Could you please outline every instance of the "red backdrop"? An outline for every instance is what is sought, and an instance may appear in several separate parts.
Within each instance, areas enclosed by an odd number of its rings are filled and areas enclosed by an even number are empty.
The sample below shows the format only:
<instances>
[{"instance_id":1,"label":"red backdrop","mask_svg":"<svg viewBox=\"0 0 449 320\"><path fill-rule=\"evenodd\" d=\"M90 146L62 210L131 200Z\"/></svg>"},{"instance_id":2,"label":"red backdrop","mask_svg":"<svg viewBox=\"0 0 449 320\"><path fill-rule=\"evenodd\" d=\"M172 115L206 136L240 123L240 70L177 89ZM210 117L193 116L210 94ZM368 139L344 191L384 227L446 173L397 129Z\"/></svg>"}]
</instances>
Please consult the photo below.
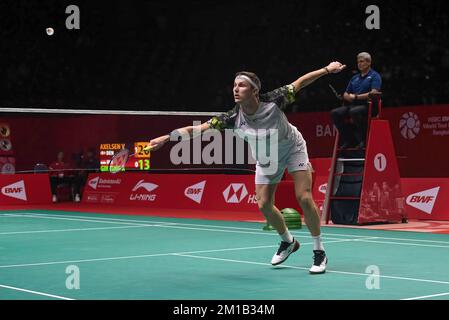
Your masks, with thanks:
<instances>
[{"instance_id":1,"label":"red backdrop","mask_svg":"<svg viewBox=\"0 0 449 320\"><path fill-rule=\"evenodd\" d=\"M70 154L92 147L98 148L100 143L140 141L170 132L174 128L189 125L195 120L206 121L210 117L200 116L139 116L117 115L93 115L5 114L2 119L2 123L8 123L14 136L14 152L17 170L31 170L37 162L49 164L55 159L58 151L63 150L70 159ZM383 118L389 120L399 166L401 177L449 177L449 167L446 162L449 157L449 105L423 106L392 108L384 108ZM306 113L288 114L289 120L298 127L306 139L310 158L330 158L336 131L331 123L328 111L316 113ZM170 168L169 152L157 152L152 155L152 167L157 168Z\"/></svg>"}]
</instances>

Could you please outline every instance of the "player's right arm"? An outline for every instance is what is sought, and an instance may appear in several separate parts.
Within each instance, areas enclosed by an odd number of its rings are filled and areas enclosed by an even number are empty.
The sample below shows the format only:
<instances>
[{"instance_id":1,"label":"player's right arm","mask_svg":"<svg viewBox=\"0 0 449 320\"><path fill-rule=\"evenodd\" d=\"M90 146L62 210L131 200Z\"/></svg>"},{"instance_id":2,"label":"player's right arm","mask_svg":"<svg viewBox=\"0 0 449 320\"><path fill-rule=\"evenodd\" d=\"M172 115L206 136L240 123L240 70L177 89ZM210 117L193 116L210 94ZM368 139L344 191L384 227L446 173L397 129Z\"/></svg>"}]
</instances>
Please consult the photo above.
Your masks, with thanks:
<instances>
[{"instance_id":1,"label":"player's right arm","mask_svg":"<svg viewBox=\"0 0 449 320\"><path fill-rule=\"evenodd\" d=\"M151 140L150 142L150 146L152 151L155 151L159 149L166 143L170 141L170 137L175 136L185 136L194 137L194 133L199 133L205 131L210 128L210 123L206 122L199 125L193 126L188 126L180 128L174 130L169 134L167 134Z\"/></svg>"},{"instance_id":2,"label":"player's right arm","mask_svg":"<svg viewBox=\"0 0 449 320\"><path fill-rule=\"evenodd\" d=\"M203 132L209 129L221 130L234 128L235 119L236 119L238 111L238 106L235 106L234 108L225 113L215 116L206 122L199 125L194 126L190 126L179 128L174 130L169 134L161 136L150 141L151 150L154 151L159 149L173 137L176 139L180 136L185 136L193 138L198 134Z\"/></svg>"}]
</instances>

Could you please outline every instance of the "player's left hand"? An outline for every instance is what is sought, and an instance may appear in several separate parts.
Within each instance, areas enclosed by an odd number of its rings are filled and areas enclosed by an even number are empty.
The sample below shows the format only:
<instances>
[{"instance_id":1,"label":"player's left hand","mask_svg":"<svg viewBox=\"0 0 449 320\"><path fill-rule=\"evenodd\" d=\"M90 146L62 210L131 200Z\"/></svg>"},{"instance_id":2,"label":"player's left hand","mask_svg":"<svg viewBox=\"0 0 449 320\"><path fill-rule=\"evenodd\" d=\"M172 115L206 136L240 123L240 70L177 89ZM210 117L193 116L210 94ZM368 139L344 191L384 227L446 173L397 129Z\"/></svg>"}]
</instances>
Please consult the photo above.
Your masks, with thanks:
<instances>
[{"instance_id":1,"label":"player's left hand","mask_svg":"<svg viewBox=\"0 0 449 320\"><path fill-rule=\"evenodd\" d=\"M344 65L337 61L333 62L332 62L326 67L329 72L332 73L338 73L342 71L342 70L346 68L346 65Z\"/></svg>"}]
</instances>

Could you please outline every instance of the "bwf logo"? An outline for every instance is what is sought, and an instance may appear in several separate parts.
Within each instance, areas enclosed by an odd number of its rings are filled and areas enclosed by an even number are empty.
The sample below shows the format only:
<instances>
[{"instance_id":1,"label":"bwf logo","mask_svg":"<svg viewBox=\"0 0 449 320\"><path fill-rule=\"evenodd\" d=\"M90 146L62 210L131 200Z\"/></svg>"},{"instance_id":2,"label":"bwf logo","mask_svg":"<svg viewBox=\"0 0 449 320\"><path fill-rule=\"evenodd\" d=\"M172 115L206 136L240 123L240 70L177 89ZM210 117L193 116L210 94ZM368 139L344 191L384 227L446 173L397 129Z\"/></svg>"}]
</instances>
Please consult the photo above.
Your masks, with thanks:
<instances>
[{"instance_id":1,"label":"bwf logo","mask_svg":"<svg viewBox=\"0 0 449 320\"><path fill-rule=\"evenodd\" d=\"M409 195L406 200L406 203L410 206L411 206L428 214L431 214L439 192L440 187L436 187L431 189L426 190L413 194Z\"/></svg>"},{"instance_id":2,"label":"bwf logo","mask_svg":"<svg viewBox=\"0 0 449 320\"><path fill-rule=\"evenodd\" d=\"M10 197L25 201L27 201L26 189L25 188L24 180L22 180L15 183L6 186L1 189L2 194L8 197Z\"/></svg>"},{"instance_id":3,"label":"bwf logo","mask_svg":"<svg viewBox=\"0 0 449 320\"><path fill-rule=\"evenodd\" d=\"M201 203L201 201L205 186L206 182L206 180L203 181L198 183L190 186L185 189L184 195L188 198L194 201L199 204Z\"/></svg>"}]
</instances>

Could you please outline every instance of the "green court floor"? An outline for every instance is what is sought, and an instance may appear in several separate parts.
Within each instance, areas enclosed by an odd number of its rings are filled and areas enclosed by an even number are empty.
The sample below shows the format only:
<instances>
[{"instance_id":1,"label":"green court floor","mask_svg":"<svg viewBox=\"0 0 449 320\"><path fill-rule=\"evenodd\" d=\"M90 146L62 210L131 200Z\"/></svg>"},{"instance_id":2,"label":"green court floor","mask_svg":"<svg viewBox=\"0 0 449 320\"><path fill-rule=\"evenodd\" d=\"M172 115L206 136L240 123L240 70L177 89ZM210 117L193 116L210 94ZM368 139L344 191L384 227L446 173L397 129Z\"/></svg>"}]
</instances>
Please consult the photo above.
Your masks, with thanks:
<instances>
[{"instance_id":1,"label":"green court floor","mask_svg":"<svg viewBox=\"0 0 449 320\"><path fill-rule=\"evenodd\" d=\"M2 211L0 215L0 299L179 299L188 300L203 299L238 300L279 299L295 300L318 299L449 299L449 235L342 228L323 227L323 237L329 261L327 274L311 275L307 272L312 262L312 244L307 228L292 232L301 243L301 248L279 267L270 266L271 258L278 246L279 238L274 231L262 231L262 223L253 223L139 216L51 211Z\"/></svg>"}]
</instances>

